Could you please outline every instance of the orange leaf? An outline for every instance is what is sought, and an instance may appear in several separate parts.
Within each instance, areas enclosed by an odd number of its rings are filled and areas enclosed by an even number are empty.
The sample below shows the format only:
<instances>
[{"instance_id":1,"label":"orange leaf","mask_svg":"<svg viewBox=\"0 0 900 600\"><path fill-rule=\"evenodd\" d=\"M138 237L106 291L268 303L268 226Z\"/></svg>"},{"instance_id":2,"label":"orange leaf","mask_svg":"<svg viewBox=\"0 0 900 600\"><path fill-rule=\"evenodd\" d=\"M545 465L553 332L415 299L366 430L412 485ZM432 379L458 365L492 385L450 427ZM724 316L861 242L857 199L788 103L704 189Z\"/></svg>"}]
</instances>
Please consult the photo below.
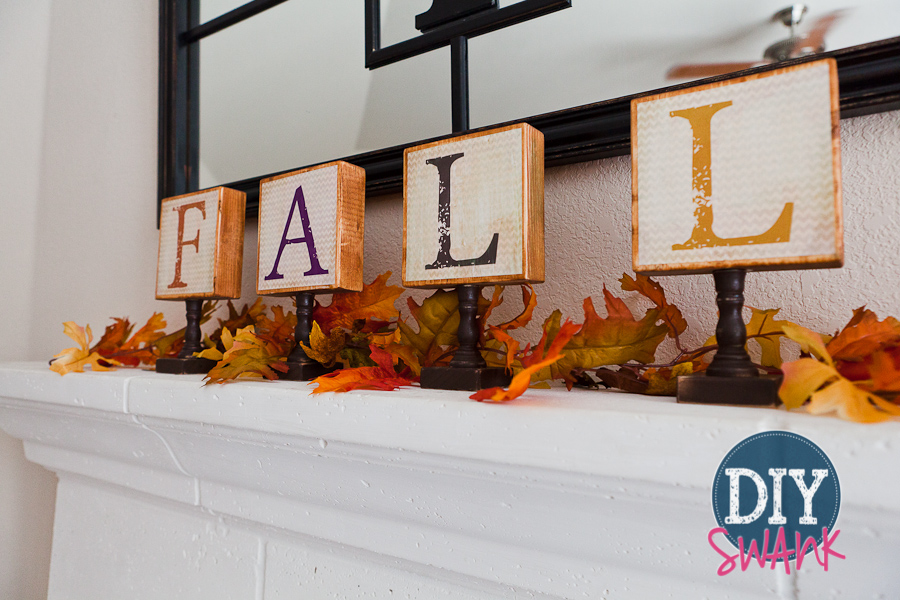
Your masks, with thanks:
<instances>
[{"instance_id":1,"label":"orange leaf","mask_svg":"<svg viewBox=\"0 0 900 600\"><path fill-rule=\"evenodd\" d=\"M264 313L259 316L256 322L256 332L259 337L267 340L279 347L284 354L288 354L292 350L294 343L294 333L297 323L297 318L295 314L290 312L285 313L283 306L275 306L271 309L274 317L272 320Z\"/></svg>"},{"instance_id":2,"label":"orange leaf","mask_svg":"<svg viewBox=\"0 0 900 600\"><path fill-rule=\"evenodd\" d=\"M508 390L498 387L481 390L471 395L470 399L479 401L506 402L519 397L527 390L531 381L532 375L561 359L563 355L560 351L563 346L570 341L574 334L579 330L580 326L567 320L561 327L552 344L547 357L540 361L532 364L514 376Z\"/></svg>"},{"instance_id":3,"label":"orange leaf","mask_svg":"<svg viewBox=\"0 0 900 600\"><path fill-rule=\"evenodd\" d=\"M870 355L884 346L897 344L900 340L900 321L892 317L888 317L882 321L878 321L878 316L873 312L862 308L856 310L850 323L834 338L828 343L826 347L830 355L836 360L858 360Z\"/></svg>"},{"instance_id":4,"label":"orange leaf","mask_svg":"<svg viewBox=\"0 0 900 600\"><path fill-rule=\"evenodd\" d=\"M133 326L127 318L113 318L113 324L107 326L99 341L91 348L91 352L97 352L103 356L108 356L119 350L126 341L133 327Z\"/></svg>"},{"instance_id":5,"label":"orange leaf","mask_svg":"<svg viewBox=\"0 0 900 600\"><path fill-rule=\"evenodd\" d=\"M389 271L377 277L372 283L364 285L362 292L350 292L334 293L331 303L327 306L316 305L313 314L314 321L318 322L324 334L328 335L334 327L340 327L351 330L355 321L361 319L373 319L383 321L389 321L399 316L399 312L393 305L403 292L403 288L398 286L388 286L387 282L391 275Z\"/></svg>"},{"instance_id":6,"label":"orange leaf","mask_svg":"<svg viewBox=\"0 0 900 600\"><path fill-rule=\"evenodd\" d=\"M494 288L491 299L482 311L482 302L479 302L479 314L478 318L479 322L479 330L484 331L486 323L493 311L503 303L503 299L502 295L504 290L504 286L494 286ZM483 296L479 299L483 301Z\"/></svg>"},{"instance_id":7,"label":"orange leaf","mask_svg":"<svg viewBox=\"0 0 900 600\"><path fill-rule=\"evenodd\" d=\"M871 374L872 383L871 386L874 391L885 392L900 392L900 348L894 348L888 351L882 350L877 351L871 355L869 362L869 370Z\"/></svg>"},{"instance_id":8,"label":"orange leaf","mask_svg":"<svg viewBox=\"0 0 900 600\"><path fill-rule=\"evenodd\" d=\"M513 319L496 326L497 329L503 330L516 329L526 326L532 320L533 312L537 305L536 295L531 285L526 284L521 286L523 299L523 311Z\"/></svg>"},{"instance_id":9,"label":"orange leaf","mask_svg":"<svg viewBox=\"0 0 900 600\"><path fill-rule=\"evenodd\" d=\"M652 301L659 311L660 317L665 323L669 330L669 336L674 338L678 334L683 333L687 327L686 321L677 307L668 303L662 286L645 275L637 274L636 279L632 279L627 273L619 280L624 291L636 291Z\"/></svg>"},{"instance_id":10,"label":"orange leaf","mask_svg":"<svg viewBox=\"0 0 900 600\"><path fill-rule=\"evenodd\" d=\"M499 342L505 344L506 348L505 363L505 367L508 372L512 372L512 367L515 360L515 356L519 348L519 342L513 338L504 331L498 328L492 326L490 330L493 338Z\"/></svg>"},{"instance_id":11,"label":"orange leaf","mask_svg":"<svg viewBox=\"0 0 900 600\"><path fill-rule=\"evenodd\" d=\"M411 379L398 375L395 371L391 354L384 350L372 344L370 358L378 365L373 367L362 367L340 370L320 376L313 381L317 386L312 393L335 392L344 392L359 389L369 389L390 391L413 383Z\"/></svg>"}]
</instances>

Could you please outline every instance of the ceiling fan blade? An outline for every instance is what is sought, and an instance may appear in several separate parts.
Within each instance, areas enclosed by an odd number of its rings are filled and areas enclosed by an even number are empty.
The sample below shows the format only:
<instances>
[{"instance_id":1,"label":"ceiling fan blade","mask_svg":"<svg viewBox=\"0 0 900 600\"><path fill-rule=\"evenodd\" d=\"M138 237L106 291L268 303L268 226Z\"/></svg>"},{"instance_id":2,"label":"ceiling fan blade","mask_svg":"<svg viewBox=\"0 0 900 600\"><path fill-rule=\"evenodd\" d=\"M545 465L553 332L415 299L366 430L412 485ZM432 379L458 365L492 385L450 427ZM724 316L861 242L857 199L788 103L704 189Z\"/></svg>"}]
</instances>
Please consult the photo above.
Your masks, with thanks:
<instances>
[{"instance_id":1,"label":"ceiling fan blade","mask_svg":"<svg viewBox=\"0 0 900 600\"><path fill-rule=\"evenodd\" d=\"M676 65L669 70L666 75L667 79L691 79L702 78L731 73L737 71L751 68L759 65L766 64L770 61L755 61L751 62L714 63L700 64L688 64Z\"/></svg>"},{"instance_id":2,"label":"ceiling fan blade","mask_svg":"<svg viewBox=\"0 0 900 600\"><path fill-rule=\"evenodd\" d=\"M810 53L816 53L824 51L825 47L825 37L830 28L843 16L844 11L840 10L835 10L820 17L814 22L810 31L798 39L793 50L792 55L797 56Z\"/></svg>"}]
</instances>

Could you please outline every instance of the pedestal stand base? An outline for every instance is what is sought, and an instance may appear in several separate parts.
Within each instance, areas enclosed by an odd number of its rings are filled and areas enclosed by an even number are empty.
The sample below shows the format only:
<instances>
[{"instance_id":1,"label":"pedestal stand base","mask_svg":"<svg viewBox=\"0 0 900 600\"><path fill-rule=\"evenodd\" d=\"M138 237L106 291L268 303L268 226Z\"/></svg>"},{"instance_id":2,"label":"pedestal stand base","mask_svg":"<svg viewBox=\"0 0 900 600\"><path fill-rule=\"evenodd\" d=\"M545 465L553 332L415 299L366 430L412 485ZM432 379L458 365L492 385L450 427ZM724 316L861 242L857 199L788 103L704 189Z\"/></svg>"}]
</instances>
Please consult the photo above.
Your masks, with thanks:
<instances>
[{"instance_id":1,"label":"pedestal stand base","mask_svg":"<svg viewBox=\"0 0 900 600\"><path fill-rule=\"evenodd\" d=\"M329 373L337 369L339 367L327 367L317 362L286 362L289 369L286 373L278 373L278 379L296 381L311 381L322 375Z\"/></svg>"},{"instance_id":2,"label":"pedestal stand base","mask_svg":"<svg viewBox=\"0 0 900 600\"><path fill-rule=\"evenodd\" d=\"M677 386L677 402L682 403L713 404L724 405L746 405L763 406L774 405L778 403L778 389L782 380L782 375L765 375L757 377L732 377L712 376L704 374L693 375L678 377Z\"/></svg>"},{"instance_id":3,"label":"pedestal stand base","mask_svg":"<svg viewBox=\"0 0 900 600\"><path fill-rule=\"evenodd\" d=\"M482 367L478 368L456 367L426 367L421 370L420 386L425 389L441 389L450 390L473 391L494 387L505 387L510 384L511 378L503 368Z\"/></svg>"},{"instance_id":4,"label":"pedestal stand base","mask_svg":"<svg viewBox=\"0 0 900 600\"><path fill-rule=\"evenodd\" d=\"M192 357L190 358L174 358L161 358L156 361L156 371L160 373L177 374L206 374L216 365L216 361L208 359Z\"/></svg>"}]
</instances>

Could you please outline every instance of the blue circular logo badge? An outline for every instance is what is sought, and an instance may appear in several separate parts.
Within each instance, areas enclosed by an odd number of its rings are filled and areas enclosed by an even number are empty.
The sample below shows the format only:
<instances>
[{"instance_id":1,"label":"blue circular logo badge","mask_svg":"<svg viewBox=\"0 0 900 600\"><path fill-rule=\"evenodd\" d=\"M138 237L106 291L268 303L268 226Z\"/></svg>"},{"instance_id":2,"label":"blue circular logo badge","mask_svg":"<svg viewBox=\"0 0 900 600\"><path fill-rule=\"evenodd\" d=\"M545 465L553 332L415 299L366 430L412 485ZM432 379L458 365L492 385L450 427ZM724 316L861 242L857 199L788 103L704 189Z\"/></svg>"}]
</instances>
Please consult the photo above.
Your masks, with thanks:
<instances>
[{"instance_id":1,"label":"blue circular logo badge","mask_svg":"<svg viewBox=\"0 0 900 600\"><path fill-rule=\"evenodd\" d=\"M738 443L723 459L716 473L712 488L712 507L718 525L726 530L728 539L734 547L746 552L754 542L760 554L775 554L777 541L790 559L795 559L798 547L803 555L813 551L813 543L807 543L810 537L821 547L823 540L823 530L832 531L837 520L840 507L840 486L837 473L830 459L815 443L800 435L784 431L768 431L751 436Z\"/></svg>"}]
</instances>

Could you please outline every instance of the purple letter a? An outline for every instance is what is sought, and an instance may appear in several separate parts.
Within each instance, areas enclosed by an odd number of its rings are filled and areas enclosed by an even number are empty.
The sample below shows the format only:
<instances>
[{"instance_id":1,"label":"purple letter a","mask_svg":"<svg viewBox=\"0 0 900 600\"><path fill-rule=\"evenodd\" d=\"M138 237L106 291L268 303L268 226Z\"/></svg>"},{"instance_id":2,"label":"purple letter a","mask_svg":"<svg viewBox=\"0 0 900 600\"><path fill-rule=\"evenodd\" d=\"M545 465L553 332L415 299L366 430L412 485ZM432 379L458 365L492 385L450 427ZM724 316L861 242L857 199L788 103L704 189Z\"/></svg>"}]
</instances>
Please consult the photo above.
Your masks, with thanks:
<instances>
[{"instance_id":1,"label":"purple letter a","mask_svg":"<svg viewBox=\"0 0 900 600\"><path fill-rule=\"evenodd\" d=\"M283 275L278 272L279 263L286 245L301 242L306 243L308 248L311 268L302 275L306 276L325 274L329 272L320 266L307 212L302 186L296 189L282 237L281 243L271 272L264 278L266 281L271 280L284 279ZM288 239L287 235L290 228L295 206L299 212L304 232L303 237Z\"/></svg>"}]
</instances>

